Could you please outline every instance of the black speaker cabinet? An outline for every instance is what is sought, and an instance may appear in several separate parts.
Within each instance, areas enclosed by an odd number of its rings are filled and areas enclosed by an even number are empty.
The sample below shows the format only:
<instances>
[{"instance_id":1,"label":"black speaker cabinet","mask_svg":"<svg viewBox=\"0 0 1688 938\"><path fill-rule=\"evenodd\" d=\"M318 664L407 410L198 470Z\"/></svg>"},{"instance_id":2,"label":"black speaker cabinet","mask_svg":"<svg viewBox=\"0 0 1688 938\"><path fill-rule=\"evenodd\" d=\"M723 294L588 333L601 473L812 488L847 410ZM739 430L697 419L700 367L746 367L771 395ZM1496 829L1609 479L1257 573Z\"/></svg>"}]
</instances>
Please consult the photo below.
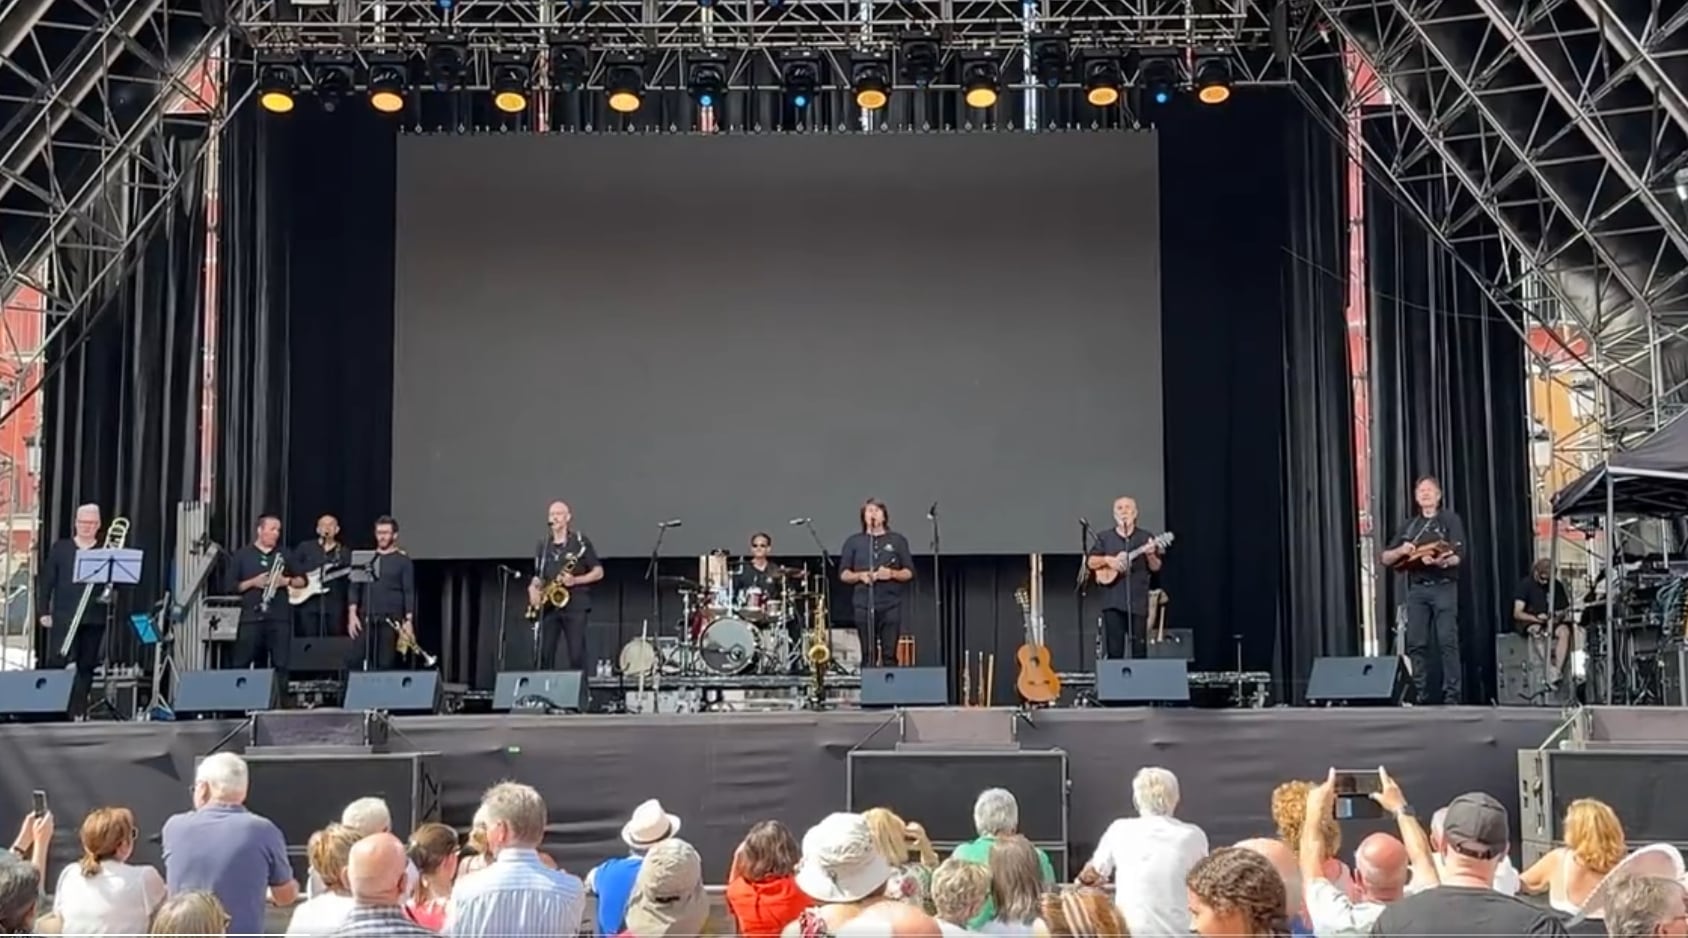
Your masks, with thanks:
<instances>
[{"instance_id":1,"label":"black speaker cabinet","mask_svg":"<svg viewBox=\"0 0 1688 938\"><path fill-rule=\"evenodd\" d=\"M52 670L0 671L0 720L27 721L44 721L56 719L67 719L74 676L73 672L63 669Z\"/></svg>"},{"instance_id":2,"label":"black speaker cabinet","mask_svg":"<svg viewBox=\"0 0 1688 938\"><path fill-rule=\"evenodd\" d=\"M1193 629L1166 629L1158 642L1152 634L1146 646L1146 657L1153 659L1174 659L1189 661L1194 659Z\"/></svg>"},{"instance_id":3,"label":"black speaker cabinet","mask_svg":"<svg viewBox=\"0 0 1688 938\"><path fill-rule=\"evenodd\" d=\"M1331 704L1387 706L1400 704L1405 687L1405 673L1397 656L1379 657L1323 657L1316 659L1308 680L1306 699L1309 704Z\"/></svg>"},{"instance_id":4,"label":"black speaker cabinet","mask_svg":"<svg viewBox=\"0 0 1688 938\"><path fill-rule=\"evenodd\" d=\"M278 692L275 672L270 670L229 669L182 672L177 679L173 709L178 716L199 717L246 714L275 708Z\"/></svg>"},{"instance_id":5,"label":"black speaker cabinet","mask_svg":"<svg viewBox=\"0 0 1688 938\"><path fill-rule=\"evenodd\" d=\"M363 640L344 635L330 636L296 637L291 642L290 670L293 674L314 673L339 673L347 670L354 657L364 646Z\"/></svg>"},{"instance_id":6,"label":"black speaker cabinet","mask_svg":"<svg viewBox=\"0 0 1688 938\"><path fill-rule=\"evenodd\" d=\"M495 712L507 712L517 709L535 709L586 712L588 686L583 671L506 671L497 673L491 709Z\"/></svg>"},{"instance_id":7,"label":"black speaker cabinet","mask_svg":"<svg viewBox=\"0 0 1688 938\"><path fill-rule=\"evenodd\" d=\"M441 698L442 690L439 673L434 671L351 671L348 676L343 705L346 710L375 710L398 714L432 714L437 711Z\"/></svg>"},{"instance_id":8,"label":"black speaker cabinet","mask_svg":"<svg viewBox=\"0 0 1688 938\"><path fill-rule=\"evenodd\" d=\"M950 702L947 671L942 667L895 667L891 668L863 668L861 674L860 706L864 708L888 707L947 706Z\"/></svg>"},{"instance_id":9,"label":"black speaker cabinet","mask_svg":"<svg viewBox=\"0 0 1688 938\"><path fill-rule=\"evenodd\" d=\"M1183 658L1148 658L1144 659L1105 659L1096 664L1096 700L1103 705L1185 704L1190 702L1190 693L1187 664Z\"/></svg>"}]
</instances>

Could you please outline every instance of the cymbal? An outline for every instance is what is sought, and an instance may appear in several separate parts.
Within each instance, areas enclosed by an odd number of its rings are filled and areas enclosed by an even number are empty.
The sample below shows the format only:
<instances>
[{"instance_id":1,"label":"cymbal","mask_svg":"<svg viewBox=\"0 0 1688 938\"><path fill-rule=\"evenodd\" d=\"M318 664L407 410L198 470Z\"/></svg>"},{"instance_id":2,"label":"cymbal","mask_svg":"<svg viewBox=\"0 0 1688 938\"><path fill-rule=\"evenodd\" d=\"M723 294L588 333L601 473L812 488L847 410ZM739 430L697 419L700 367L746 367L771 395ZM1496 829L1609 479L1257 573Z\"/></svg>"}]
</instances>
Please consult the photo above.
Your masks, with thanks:
<instances>
[{"instance_id":1,"label":"cymbal","mask_svg":"<svg viewBox=\"0 0 1688 938\"><path fill-rule=\"evenodd\" d=\"M657 578L658 585L672 587L682 590L700 591L703 587L695 581L684 577L664 575Z\"/></svg>"}]
</instances>

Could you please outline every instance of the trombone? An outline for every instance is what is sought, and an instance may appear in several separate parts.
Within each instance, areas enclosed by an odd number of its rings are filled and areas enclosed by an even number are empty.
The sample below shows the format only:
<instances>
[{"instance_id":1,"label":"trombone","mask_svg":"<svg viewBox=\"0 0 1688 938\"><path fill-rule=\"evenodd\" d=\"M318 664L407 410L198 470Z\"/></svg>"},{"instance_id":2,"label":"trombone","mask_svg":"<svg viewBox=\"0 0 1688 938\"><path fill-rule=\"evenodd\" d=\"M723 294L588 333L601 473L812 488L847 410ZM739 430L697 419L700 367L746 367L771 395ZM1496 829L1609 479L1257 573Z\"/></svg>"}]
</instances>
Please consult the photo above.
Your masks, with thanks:
<instances>
[{"instance_id":1,"label":"trombone","mask_svg":"<svg viewBox=\"0 0 1688 938\"><path fill-rule=\"evenodd\" d=\"M71 655L76 638L87 614L89 605L94 599L95 584L91 583L85 586L60 647L60 656L68 659ZM102 549L107 550L121 549L125 546L131 522L125 517L120 516L113 519L108 527ZM108 582L102 589L98 601L108 605L114 597L114 587Z\"/></svg>"}]
</instances>

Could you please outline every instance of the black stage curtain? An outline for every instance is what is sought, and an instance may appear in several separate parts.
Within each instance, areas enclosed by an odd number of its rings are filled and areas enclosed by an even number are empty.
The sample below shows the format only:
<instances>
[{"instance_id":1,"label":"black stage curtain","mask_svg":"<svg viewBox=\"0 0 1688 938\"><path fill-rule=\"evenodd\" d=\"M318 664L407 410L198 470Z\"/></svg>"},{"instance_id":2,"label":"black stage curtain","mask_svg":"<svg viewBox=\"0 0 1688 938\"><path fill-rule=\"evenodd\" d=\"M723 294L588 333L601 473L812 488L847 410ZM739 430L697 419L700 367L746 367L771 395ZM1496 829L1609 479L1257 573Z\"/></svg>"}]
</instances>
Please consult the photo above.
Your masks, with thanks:
<instances>
[{"instance_id":1,"label":"black stage curtain","mask_svg":"<svg viewBox=\"0 0 1688 938\"><path fill-rule=\"evenodd\" d=\"M159 181L136 178L113 194L128 193L129 199L96 200L102 211L128 213L135 219L151 219L144 242L96 290L87 309L46 349L47 371L43 385L41 552L70 532L78 505L98 502L105 520L125 516L132 522L126 546L146 551L141 584L120 591L111 611L109 658L117 663L136 663L138 644L126 621L129 612L146 611L167 587L175 538L175 508L178 501L194 498L198 479L202 392L203 284L208 222L198 153L208 139L203 119L181 117L147 140L153 163L181 168L185 175L175 199L161 205ZM60 270L64 292L78 292L99 274L102 257L91 268ZM144 167L129 165L124 172L146 174Z\"/></svg>"},{"instance_id":2,"label":"black stage curtain","mask_svg":"<svg viewBox=\"0 0 1688 938\"><path fill-rule=\"evenodd\" d=\"M1446 505L1461 515L1469 542L1461 569L1460 632L1468 704L1494 700L1494 638L1509 611L1511 587L1526 574L1532 552L1523 342L1461 264L1393 196L1395 182L1367 176L1366 190L1368 286L1370 290L1374 511L1381 545L1413 510L1412 490L1417 478L1432 474L1442 481ZM1400 625L1397 606L1403 585L1398 576L1383 575L1376 620L1383 629ZM1498 269L1502 258L1465 246L1467 263L1488 275ZM1386 159L1395 142L1387 129L1368 124L1368 140ZM1418 185L1413 197L1436 212L1441 197L1434 184Z\"/></svg>"}]
</instances>

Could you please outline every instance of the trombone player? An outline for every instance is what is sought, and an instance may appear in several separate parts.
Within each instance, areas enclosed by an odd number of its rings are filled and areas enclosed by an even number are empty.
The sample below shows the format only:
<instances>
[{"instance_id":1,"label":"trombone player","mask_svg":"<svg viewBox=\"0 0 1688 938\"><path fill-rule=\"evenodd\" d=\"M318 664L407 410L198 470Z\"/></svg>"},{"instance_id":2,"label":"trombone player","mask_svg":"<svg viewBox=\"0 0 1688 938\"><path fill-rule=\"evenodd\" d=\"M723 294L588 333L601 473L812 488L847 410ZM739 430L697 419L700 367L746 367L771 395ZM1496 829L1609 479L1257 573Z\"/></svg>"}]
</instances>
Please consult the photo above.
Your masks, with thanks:
<instances>
[{"instance_id":1,"label":"trombone player","mask_svg":"<svg viewBox=\"0 0 1688 938\"><path fill-rule=\"evenodd\" d=\"M99 505L90 503L79 506L75 515L73 536L52 543L42 563L38 597L43 644L39 646L40 668L58 669L74 664L75 668L70 705L70 717L85 715L95 670L99 666L106 625L105 609L88 602L69 656L60 653L84 593L97 587L76 584L75 559L80 551L101 547L102 514Z\"/></svg>"},{"instance_id":2,"label":"trombone player","mask_svg":"<svg viewBox=\"0 0 1688 938\"><path fill-rule=\"evenodd\" d=\"M528 585L529 618L535 620L535 670L586 670L586 624L591 602L589 586L603 579L604 571L590 539L571 527L572 513L568 505L560 500L548 505L548 534L535 549L534 574ZM566 652L566 657L559 663L559 651Z\"/></svg>"},{"instance_id":3,"label":"trombone player","mask_svg":"<svg viewBox=\"0 0 1688 938\"><path fill-rule=\"evenodd\" d=\"M414 638L414 620L417 603L413 562L397 544L398 522L391 515L382 515L374 524L376 551L369 570L370 582L353 584L348 609L348 633L354 640L363 637L362 647L354 646L350 668L366 670L392 670L399 646L420 650Z\"/></svg>"}]
</instances>

